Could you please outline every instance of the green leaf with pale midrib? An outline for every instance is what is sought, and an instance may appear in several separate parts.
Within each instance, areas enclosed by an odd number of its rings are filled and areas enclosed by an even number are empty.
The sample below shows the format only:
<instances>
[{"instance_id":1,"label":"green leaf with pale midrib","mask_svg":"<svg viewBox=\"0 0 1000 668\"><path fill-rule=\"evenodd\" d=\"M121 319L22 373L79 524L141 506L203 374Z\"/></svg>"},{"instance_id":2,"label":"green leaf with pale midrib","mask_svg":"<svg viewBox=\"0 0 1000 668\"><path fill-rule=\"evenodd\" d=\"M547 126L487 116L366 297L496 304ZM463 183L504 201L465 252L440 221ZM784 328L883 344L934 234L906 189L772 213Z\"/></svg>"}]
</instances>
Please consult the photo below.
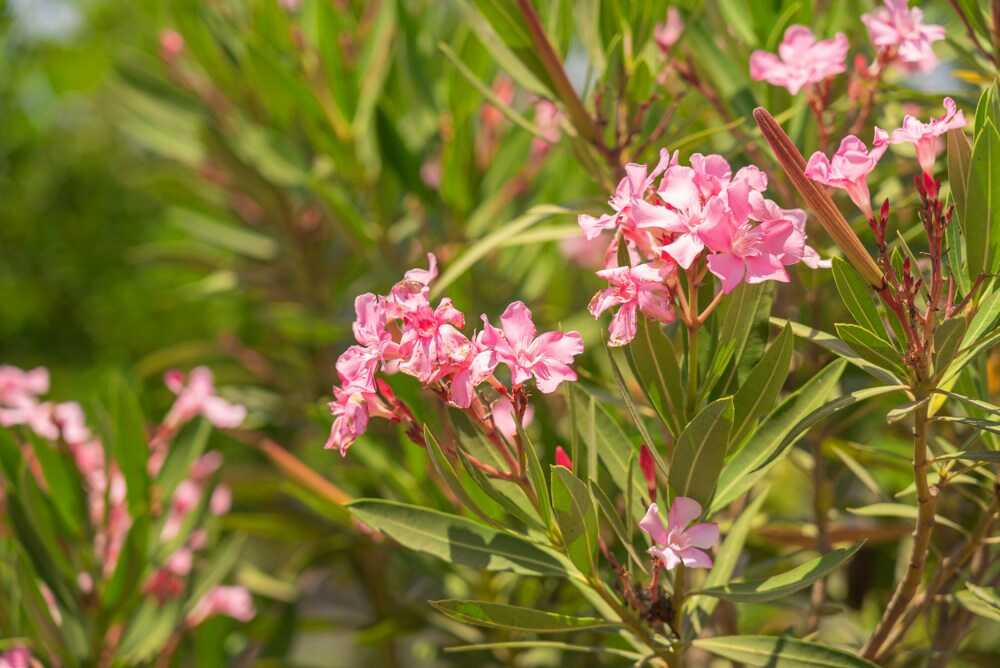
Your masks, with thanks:
<instances>
[{"instance_id":1,"label":"green leaf with pale midrib","mask_svg":"<svg viewBox=\"0 0 1000 668\"><path fill-rule=\"evenodd\" d=\"M875 664L848 652L819 644L785 637L757 636L722 636L720 637L697 639L692 642L694 646L739 663L756 667L779 668L877 668Z\"/></svg>"},{"instance_id":2,"label":"green leaf with pale midrib","mask_svg":"<svg viewBox=\"0 0 1000 668\"><path fill-rule=\"evenodd\" d=\"M711 403L691 420L676 442L669 473L669 485L673 495L693 498L707 508L712 499L728 446L733 417L733 398L727 397Z\"/></svg>"},{"instance_id":3,"label":"green leaf with pale midrib","mask_svg":"<svg viewBox=\"0 0 1000 668\"><path fill-rule=\"evenodd\" d=\"M607 628L616 626L604 619L589 617L578 617L505 604L483 601L447 599L429 602L434 608L455 620L472 625L503 629L521 632L544 633L560 633Z\"/></svg>"},{"instance_id":4,"label":"green leaf with pale midrib","mask_svg":"<svg viewBox=\"0 0 1000 668\"><path fill-rule=\"evenodd\" d=\"M783 573L758 581L732 583L717 587L711 587L700 590L698 594L716 597L737 602L766 602L792 594L807 587L820 578L824 577L838 568L853 556L864 543L859 543L851 548L837 549Z\"/></svg>"},{"instance_id":5,"label":"green leaf with pale midrib","mask_svg":"<svg viewBox=\"0 0 1000 668\"><path fill-rule=\"evenodd\" d=\"M352 513L360 522L385 533L405 547L432 555L449 562L481 570L510 570L521 574L536 575L567 576L565 568L557 559L531 543L515 536L480 524L468 519L433 510L380 499L360 499L348 505Z\"/></svg>"}]
</instances>

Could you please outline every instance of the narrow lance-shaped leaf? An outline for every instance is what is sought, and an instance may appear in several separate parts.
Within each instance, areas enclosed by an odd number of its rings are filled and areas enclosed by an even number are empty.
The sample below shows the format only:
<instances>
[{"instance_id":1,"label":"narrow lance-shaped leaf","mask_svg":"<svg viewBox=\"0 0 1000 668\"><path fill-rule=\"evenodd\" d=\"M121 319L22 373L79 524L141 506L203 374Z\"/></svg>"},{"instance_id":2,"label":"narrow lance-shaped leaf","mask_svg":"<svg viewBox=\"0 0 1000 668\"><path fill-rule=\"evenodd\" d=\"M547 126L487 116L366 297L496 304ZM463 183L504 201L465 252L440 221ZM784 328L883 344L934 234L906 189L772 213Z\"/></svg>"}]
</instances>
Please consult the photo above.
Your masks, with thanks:
<instances>
[{"instance_id":1,"label":"narrow lance-shaped leaf","mask_svg":"<svg viewBox=\"0 0 1000 668\"><path fill-rule=\"evenodd\" d=\"M728 446L733 417L733 399L728 397L713 402L694 417L678 438L671 463L669 475L669 485L673 497L686 496L695 499L704 507L708 507L712 499Z\"/></svg>"},{"instance_id":2,"label":"narrow lance-shaped leaf","mask_svg":"<svg viewBox=\"0 0 1000 668\"><path fill-rule=\"evenodd\" d=\"M562 466L551 466L552 507L561 533L566 554L577 568L584 573L592 573L595 569L595 556L597 551L598 525L596 508L587 486L568 469Z\"/></svg>"},{"instance_id":3,"label":"narrow lance-shaped leaf","mask_svg":"<svg viewBox=\"0 0 1000 668\"><path fill-rule=\"evenodd\" d=\"M850 548L836 549L786 572L758 581L737 582L715 587L710 587L700 590L699 594L737 602L765 602L784 597L810 586L814 582L834 571L849 560L860 549L862 542Z\"/></svg>"},{"instance_id":4,"label":"narrow lance-shaped leaf","mask_svg":"<svg viewBox=\"0 0 1000 668\"><path fill-rule=\"evenodd\" d=\"M434 608L451 618L463 623L479 626L503 629L517 632L540 633L560 633L609 628L615 626L604 619L596 618L571 616L522 607L484 601L464 600L440 600L429 602Z\"/></svg>"},{"instance_id":5,"label":"narrow lance-shaped leaf","mask_svg":"<svg viewBox=\"0 0 1000 668\"><path fill-rule=\"evenodd\" d=\"M856 271L846 261L836 257L833 260L832 271L836 285L842 301L858 324L873 334L884 339L885 329L874 301L872 291Z\"/></svg>"},{"instance_id":6,"label":"narrow lance-shaped leaf","mask_svg":"<svg viewBox=\"0 0 1000 668\"><path fill-rule=\"evenodd\" d=\"M735 662L748 666L772 668L877 668L875 664L857 656L853 653L819 644L795 639L784 636L721 636L717 637L697 639L692 642L694 646Z\"/></svg>"},{"instance_id":7,"label":"narrow lance-shaped leaf","mask_svg":"<svg viewBox=\"0 0 1000 668\"><path fill-rule=\"evenodd\" d=\"M458 516L396 502L376 499L361 499L350 504L351 513L360 521L386 534L407 548L426 553L448 562L480 570L502 571L507 570L526 575L565 576L567 572L562 563L547 552L521 538Z\"/></svg>"},{"instance_id":8,"label":"narrow lance-shaped leaf","mask_svg":"<svg viewBox=\"0 0 1000 668\"><path fill-rule=\"evenodd\" d=\"M786 325L771 346L739 388L733 398L734 406L734 422L731 443L738 444L750 433L758 418L771 409L788 375L794 344L794 338L790 326Z\"/></svg>"}]
</instances>

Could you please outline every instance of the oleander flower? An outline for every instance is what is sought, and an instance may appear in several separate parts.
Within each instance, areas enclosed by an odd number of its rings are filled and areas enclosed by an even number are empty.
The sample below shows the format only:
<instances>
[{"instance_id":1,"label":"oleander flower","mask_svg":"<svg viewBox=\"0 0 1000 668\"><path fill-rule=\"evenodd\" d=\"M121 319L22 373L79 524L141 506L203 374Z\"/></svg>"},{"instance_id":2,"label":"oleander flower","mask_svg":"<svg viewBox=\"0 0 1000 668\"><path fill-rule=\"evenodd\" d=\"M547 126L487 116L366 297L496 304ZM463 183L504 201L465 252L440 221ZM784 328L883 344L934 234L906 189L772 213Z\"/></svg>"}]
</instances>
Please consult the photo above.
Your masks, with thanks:
<instances>
[{"instance_id":1,"label":"oleander flower","mask_svg":"<svg viewBox=\"0 0 1000 668\"><path fill-rule=\"evenodd\" d=\"M805 169L805 175L811 179L830 187L845 190L858 208L870 219L872 215L870 191L867 182L867 176L872 172L888 146L888 134L876 126L871 150L853 134L844 138L832 158L827 158L822 152L816 151L810 158Z\"/></svg>"},{"instance_id":2,"label":"oleander flower","mask_svg":"<svg viewBox=\"0 0 1000 668\"><path fill-rule=\"evenodd\" d=\"M958 109L952 98L946 97L943 101L943 105L946 111L944 115L924 123L910 114L905 115L901 128L895 130L891 133L889 142L893 144L906 143L911 143L915 145L918 162L925 173L932 174L940 142L939 137L949 130L965 127L966 122L962 111Z\"/></svg>"},{"instance_id":3,"label":"oleander flower","mask_svg":"<svg viewBox=\"0 0 1000 668\"><path fill-rule=\"evenodd\" d=\"M505 437L509 440L513 439L517 434L517 427L513 405L509 398L505 397L500 397L492 402L490 406L493 423L497 430ZM534 408L531 404L527 404L522 420L522 428L526 428L532 423L534 416Z\"/></svg>"},{"instance_id":4,"label":"oleander flower","mask_svg":"<svg viewBox=\"0 0 1000 668\"><path fill-rule=\"evenodd\" d=\"M569 469L571 472L573 469L573 463L571 458L561 446L556 446L554 458L556 465Z\"/></svg>"},{"instance_id":5,"label":"oleander flower","mask_svg":"<svg viewBox=\"0 0 1000 668\"><path fill-rule=\"evenodd\" d=\"M575 356L583 352L582 338L578 332L551 331L536 336L536 328L533 322L531 312L523 302L517 301L509 305L500 317L501 328L494 328L483 315L484 329L480 337L480 344L491 352L496 363L505 365L510 369L514 386L521 386L533 377L540 392L551 393L564 381L575 381L577 376L571 365Z\"/></svg>"},{"instance_id":6,"label":"oleander flower","mask_svg":"<svg viewBox=\"0 0 1000 668\"><path fill-rule=\"evenodd\" d=\"M39 367L26 371L11 365L0 365L0 404L9 404L20 398L33 398L48 393L49 389L49 371L44 367Z\"/></svg>"},{"instance_id":7,"label":"oleander flower","mask_svg":"<svg viewBox=\"0 0 1000 668\"><path fill-rule=\"evenodd\" d=\"M186 622L189 627L194 627L213 615L222 615L231 617L242 622L248 622L256 615L251 594L246 588L239 586L216 586L207 592L195 605L186 618Z\"/></svg>"},{"instance_id":8,"label":"oleander flower","mask_svg":"<svg viewBox=\"0 0 1000 668\"><path fill-rule=\"evenodd\" d=\"M665 53L679 40L684 28L684 23L678 10L674 7L667 8L666 20L662 23L657 24L654 29L654 39L658 47Z\"/></svg>"},{"instance_id":9,"label":"oleander flower","mask_svg":"<svg viewBox=\"0 0 1000 668\"><path fill-rule=\"evenodd\" d=\"M919 7L908 8L908 0L885 0L883 6L861 16L861 20L867 28L870 40L883 53L891 53L892 59L911 71L925 71L931 69L937 61L931 43L945 38L944 26L923 24L923 12Z\"/></svg>"},{"instance_id":10,"label":"oleander flower","mask_svg":"<svg viewBox=\"0 0 1000 668\"><path fill-rule=\"evenodd\" d=\"M20 646L14 646L0 654L0 668L31 668L32 656L30 652L26 647Z\"/></svg>"},{"instance_id":11,"label":"oleander flower","mask_svg":"<svg viewBox=\"0 0 1000 668\"><path fill-rule=\"evenodd\" d=\"M750 75L755 80L763 80L773 85L785 87L793 96L806 86L818 83L845 71L848 41L844 33L837 33L833 38L818 41L809 28L799 25L793 25L787 29L777 55L761 50L754 51L750 60Z\"/></svg>"},{"instance_id":12,"label":"oleander flower","mask_svg":"<svg viewBox=\"0 0 1000 668\"><path fill-rule=\"evenodd\" d=\"M711 568L714 562L706 551L719 543L720 535L718 525L714 523L701 523L688 526L703 513L701 506L696 500L686 497L676 497L669 510L668 523L664 525L656 502L650 505L646 514L639 524L640 528L650 536L654 543L648 553L668 570L672 570L681 564L689 568Z\"/></svg>"},{"instance_id":13,"label":"oleander flower","mask_svg":"<svg viewBox=\"0 0 1000 668\"><path fill-rule=\"evenodd\" d=\"M229 402L216 395L212 371L206 367L202 366L191 370L187 377L179 371L173 370L166 373L164 379L166 386L178 396L164 420L164 424L174 430L200 414L217 428L234 428L239 426L246 417L247 412L244 406Z\"/></svg>"},{"instance_id":14,"label":"oleander flower","mask_svg":"<svg viewBox=\"0 0 1000 668\"><path fill-rule=\"evenodd\" d=\"M599 271L596 275L608 281L609 287L595 294L588 307L591 314L596 318L609 308L619 307L610 324L608 345L621 346L633 341L637 330L637 312L640 311L653 320L665 323L674 321L670 289L666 286L667 270L663 267L650 264L635 266L617 267Z\"/></svg>"},{"instance_id":15,"label":"oleander flower","mask_svg":"<svg viewBox=\"0 0 1000 668\"><path fill-rule=\"evenodd\" d=\"M349 447L366 431L369 419L369 405L375 398L374 394L350 388L344 388L334 387L334 401L329 403L329 408L334 417L329 436L324 446L325 449L337 448L342 456L346 456Z\"/></svg>"}]
</instances>

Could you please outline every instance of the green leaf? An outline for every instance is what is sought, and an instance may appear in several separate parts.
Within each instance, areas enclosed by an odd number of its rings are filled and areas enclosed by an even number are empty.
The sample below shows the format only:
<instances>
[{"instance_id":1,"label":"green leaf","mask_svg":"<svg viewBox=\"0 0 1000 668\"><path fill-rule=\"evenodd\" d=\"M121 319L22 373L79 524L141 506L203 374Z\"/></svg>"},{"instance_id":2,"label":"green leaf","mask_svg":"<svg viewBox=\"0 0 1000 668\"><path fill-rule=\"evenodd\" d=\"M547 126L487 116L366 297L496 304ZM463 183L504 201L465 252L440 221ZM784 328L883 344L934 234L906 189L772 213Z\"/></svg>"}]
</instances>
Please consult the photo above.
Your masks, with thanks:
<instances>
[{"instance_id":1,"label":"green leaf","mask_svg":"<svg viewBox=\"0 0 1000 668\"><path fill-rule=\"evenodd\" d=\"M551 466L552 505L562 538L566 554L577 568L583 573L588 574L595 572L595 555L597 551L598 529L597 511L587 485L573 474L570 470L562 466Z\"/></svg>"},{"instance_id":2,"label":"green leaf","mask_svg":"<svg viewBox=\"0 0 1000 668\"><path fill-rule=\"evenodd\" d=\"M740 381L763 352L768 336L767 324L773 300L774 290L773 284L765 283L753 284L741 283L717 309L719 326L718 341L732 345L731 358L733 362L730 372L722 386L724 392L733 381ZM729 357L727 349L723 348L724 356Z\"/></svg>"},{"instance_id":3,"label":"green leaf","mask_svg":"<svg viewBox=\"0 0 1000 668\"><path fill-rule=\"evenodd\" d=\"M966 204L967 221L965 227L969 277L972 281L980 274L994 271L1000 255L996 250L1000 240L1000 202L995 201L1000 194L1000 137L993 119L987 118L982 129L977 134L973 148Z\"/></svg>"},{"instance_id":4,"label":"green leaf","mask_svg":"<svg viewBox=\"0 0 1000 668\"><path fill-rule=\"evenodd\" d=\"M971 167L972 147L963 129L955 128L947 131L946 135L947 147L947 160L948 178L951 188L957 216L960 227L964 232L967 224L967 217L966 213L968 182Z\"/></svg>"},{"instance_id":5,"label":"green leaf","mask_svg":"<svg viewBox=\"0 0 1000 668\"><path fill-rule=\"evenodd\" d=\"M577 402L576 413L578 422L576 426L582 439L590 452L594 452L608 471L613 482L623 494L627 494L630 486L639 482L629 476L629 458L637 455L638 449L635 443L627 436L597 397L592 396L584 385L577 384L579 392L574 392L574 398ZM636 499L632 509L633 514L641 515L643 510ZM590 472L592 480L597 472Z\"/></svg>"},{"instance_id":6,"label":"green leaf","mask_svg":"<svg viewBox=\"0 0 1000 668\"><path fill-rule=\"evenodd\" d=\"M778 461L787 445L794 442L805 431L798 428L806 418L838 391L838 382L847 362L836 360L825 367L798 390L783 401L762 423L748 443L737 451L723 467L711 512L717 512L751 488L764 476L769 468L768 464Z\"/></svg>"},{"instance_id":7,"label":"green leaf","mask_svg":"<svg viewBox=\"0 0 1000 668\"><path fill-rule=\"evenodd\" d=\"M469 510L491 525L496 524L495 520L485 513L475 501L469 496L458 477L457 473L452 464L445 454L436 438L425 424L424 429L424 438L427 445L428 458L433 468L458 500ZM486 486L491 487L487 480Z\"/></svg>"},{"instance_id":8,"label":"green leaf","mask_svg":"<svg viewBox=\"0 0 1000 668\"><path fill-rule=\"evenodd\" d=\"M884 339L885 328L873 299L872 292L867 284L848 263L839 257L833 258L832 271L838 291L843 302L857 323L873 334Z\"/></svg>"},{"instance_id":9,"label":"green leaf","mask_svg":"<svg viewBox=\"0 0 1000 668\"><path fill-rule=\"evenodd\" d=\"M78 538L83 537L85 528L89 526L89 519L84 486L78 469L68 455L57 451L54 446L31 433L28 438L47 484L48 494L61 520L73 535Z\"/></svg>"},{"instance_id":10,"label":"green leaf","mask_svg":"<svg viewBox=\"0 0 1000 668\"><path fill-rule=\"evenodd\" d=\"M757 636L721 636L717 637L697 639L692 642L694 646L735 662L754 667L779 668L877 668L875 664L848 652L819 644L785 637Z\"/></svg>"},{"instance_id":11,"label":"green leaf","mask_svg":"<svg viewBox=\"0 0 1000 668\"><path fill-rule=\"evenodd\" d=\"M867 361L861 357L848 345L843 341L828 333L815 329L803 324L778 318L771 318L771 323L776 326L783 327L788 323L792 325L793 332L796 336L806 339L843 358L852 364L865 371L883 383L894 384L900 383L900 379L888 371Z\"/></svg>"},{"instance_id":12,"label":"green leaf","mask_svg":"<svg viewBox=\"0 0 1000 668\"><path fill-rule=\"evenodd\" d=\"M491 651L499 649L544 649L595 654L605 654L625 658L633 661L642 660L643 656L639 653L608 647L600 647L577 645L553 641L512 641L489 643L479 643L444 648L446 653L453 653L475 651Z\"/></svg>"},{"instance_id":13,"label":"green leaf","mask_svg":"<svg viewBox=\"0 0 1000 668\"><path fill-rule=\"evenodd\" d=\"M377 499L361 499L350 504L349 508L356 519L375 529L383 532L407 548L429 554L445 561L479 570L503 571L508 570L525 575L566 576L567 570L557 559L533 544L513 535L458 516L396 502Z\"/></svg>"},{"instance_id":14,"label":"green leaf","mask_svg":"<svg viewBox=\"0 0 1000 668\"><path fill-rule=\"evenodd\" d=\"M972 613L990 620L1000 622L1000 593L998 589L978 586L971 583L966 583L966 590L957 593L956 597L960 604Z\"/></svg>"},{"instance_id":15,"label":"green leaf","mask_svg":"<svg viewBox=\"0 0 1000 668\"><path fill-rule=\"evenodd\" d=\"M644 573L648 572L643 561L635 551L630 534L622 522L621 514L604 491L595 481L591 480L588 484L592 497L596 504L600 514L611 527L616 536L638 569Z\"/></svg>"},{"instance_id":16,"label":"green leaf","mask_svg":"<svg viewBox=\"0 0 1000 668\"><path fill-rule=\"evenodd\" d=\"M149 479L147 469L149 454L148 444L145 428L145 420L136 397L122 376L113 375L107 384L109 399L107 405L111 411L112 422L110 432L105 443L120 468L125 479L128 509L131 516L138 517L147 515L149 507Z\"/></svg>"},{"instance_id":17,"label":"green leaf","mask_svg":"<svg viewBox=\"0 0 1000 668\"><path fill-rule=\"evenodd\" d=\"M949 366L956 357L963 342L966 329L966 321L964 317L958 316L943 321L938 326L934 336L935 354L934 358L935 370L943 376L951 373Z\"/></svg>"},{"instance_id":18,"label":"green leaf","mask_svg":"<svg viewBox=\"0 0 1000 668\"><path fill-rule=\"evenodd\" d=\"M993 451L989 450L981 451L969 450L971 451L960 451L939 456L934 459L939 460L958 459L976 461L1000 462L1000 451Z\"/></svg>"},{"instance_id":19,"label":"green leaf","mask_svg":"<svg viewBox=\"0 0 1000 668\"><path fill-rule=\"evenodd\" d=\"M694 417L677 439L669 473L669 485L673 497L684 496L697 500L703 507L708 508L713 496L727 450L733 421L733 398L727 397L710 404Z\"/></svg>"},{"instance_id":20,"label":"green leaf","mask_svg":"<svg viewBox=\"0 0 1000 668\"><path fill-rule=\"evenodd\" d=\"M610 628L615 626L604 619L585 617L577 617L510 605L481 601L448 599L429 602L434 608L451 618L463 623L518 632L539 633L558 633Z\"/></svg>"},{"instance_id":21,"label":"green leaf","mask_svg":"<svg viewBox=\"0 0 1000 668\"><path fill-rule=\"evenodd\" d=\"M178 484L189 475L191 468L197 459L203 454L213 427L206 419L200 419L193 434L188 434L176 439L171 446L159 475L157 482L159 489L160 498L167 499L171 498Z\"/></svg>"},{"instance_id":22,"label":"green leaf","mask_svg":"<svg viewBox=\"0 0 1000 668\"><path fill-rule=\"evenodd\" d=\"M790 326L786 326L739 388L733 398L734 406L734 419L731 443L738 444L751 432L757 421L764 413L772 408L788 376L794 345L794 338Z\"/></svg>"},{"instance_id":23,"label":"green leaf","mask_svg":"<svg viewBox=\"0 0 1000 668\"><path fill-rule=\"evenodd\" d=\"M517 218L505 224L497 225L493 232L467 247L464 253L454 260L435 282L430 293L431 298L435 298L481 259L502 246L509 237L520 233L541 221L555 215L566 215L574 212L564 208L550 205L536 205Z\"/></svg>"},{"instance_id":24,"label":"green leaf","mask_svg":"<svg viewBox=\"0 0 1000 668\"><path fill-rule=\"evenodd\" d=\"M704 582L704 587L709 588L723 586L729 582L736 567L752 525L770 490L765 487L752 501L733 523L715 557L714 564ZM697 634L707 624L717 606L719 598L711 597L703 597L695 595L691 599L693 625Z\"/></svg>"},{"instance_id":25,"label":"green leaf","mask_svg":"<svg viewBox=\"0 0 1000 668\"><path fill-rule=\"evenodd\" d=\"M859 516L872 517L892 517L916 520L918 516L918 510L916 506L901 503L883 502L860 507L847 508L848 512ZM963 534L967 533L963 527L955 522L940 515L935 515L935 523L954 529Z\"/></svg>"},{"instance_id":26,"label":"green leaf","mask_svg":"<svg viewBox=\"0 0 1000 668\"><path fill-rule=\"evenodd\" d=\"M685 391L675 349L670 339L659 324L651 321L644 316L638 318L637 336L626 349L627 356L633 371L660 417L674 436L679 433L682 427L680 421L684 413L685 399Z\"/></svg>"},{"instance_id":27,"label":"green leaf","mask_svg":"<svg viewBox=\"0 0 1000 668\"><path fill-rule=\"evenodd\" d=\"M149 559L148 540L150 529L150 521L148 517L136 519L129 528L113 574L102 594L104 608L110 611L120 611L124 602L133 600L141 591L143 573Z\"/></svg>"},{"instance_id":28,"label":"green leaf","mask_svg":"<svg viewBox=\"0 0 1000 668\"><path fill-rule=\"evenodd\" d=\"M720 586L704 588L698 594L715 597L736 602L766 602L787 596L803 589L837 569L852 557L864 543L860 543L850 548L836 549L783 573L759 581L737 582Z\"/></svg>"},{"instance_id":29,"label":"green leaf","mask_svg":"<svg viewBox=\"0 0 1000 668\"><path fill-rule=\"evenodd\" d=\"M838 323L834 325L838 335L853 351L872 364L900 377L905 377L906 369L902 362L900 355L888 342L858 325Z\"/></svg>"},{"instance_id":30,"label":"green leaf","mask_svg":"<svg viewBox=\"0 0 1000 668\"><path fill-rule=\"evenodd\" d=\"M524 428L519 422L516 426L518 436L524 447L528 478L539 502L537 509L546 527L551 524L553 516L553 510L551 505L550 494L547 484L547 478L541 464L538 448L530 438Z\"/></svg>"},{"instance_id":31,"label":"green leaf","mask_svg":"<svg viewBox=\"0 0 1000 668\"><path fill-rule=\"evenodd\" d=\"M190 597L184 611L189 613L199 600L226 578L236 565L239 559L247 537L243 535L236 535L227 539L222 543L214 547L207 565L199 569L195 578Z\"/></svg>"}]
</instances>

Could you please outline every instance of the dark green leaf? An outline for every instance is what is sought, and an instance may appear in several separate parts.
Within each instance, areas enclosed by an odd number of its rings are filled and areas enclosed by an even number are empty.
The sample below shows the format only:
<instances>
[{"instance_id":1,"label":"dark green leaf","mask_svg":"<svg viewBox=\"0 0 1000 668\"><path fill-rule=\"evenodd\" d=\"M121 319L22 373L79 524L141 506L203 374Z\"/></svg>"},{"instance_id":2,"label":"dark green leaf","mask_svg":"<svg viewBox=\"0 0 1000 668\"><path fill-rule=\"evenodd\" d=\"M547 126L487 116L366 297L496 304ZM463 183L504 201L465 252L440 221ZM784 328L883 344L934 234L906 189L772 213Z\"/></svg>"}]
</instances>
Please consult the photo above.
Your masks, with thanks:
<instances>
[{"instance_id":1,"label":"dark green leaf","mask_svg":"<svg viewBox=\"0 0 1000 668\"><path fill-rule=\"evenodd\" d=\"M595 569L595 556L597 551L598 525L596 507L586 484L578 478L568 469L562 466L551 466L552 505L562 538L566 554L578 569L585 574L593 573Z\"/></svg>"},{"instance_id":2,"label":"dark green leaf","mask_svg":"<svg viewBox=\"0 0 1000 668\"><path fill-rule=\"evenodd\" d=\"M694 646L730 660L749 666L772 668L877 668L875 664L848 652L814 643L785 637L757 636L721 636L718 637L698 639L693 642Z\"/></svg>"},{"instance_id":3,"label":"dark green leaf","mask_svg":"<svg viewBox=\"0 0 1000 668\"><path fill-rule=\"evenodd\" d=\"M760 417L772 408L781 390L788 375L794 344L794 338L790 326L786 326L739 388L733 398L734 408L734 419L731 443L738 444L750 433Z\"/></svg>"},{"instance_id":4,"label":"dark green leaf","mask_svg":"<svg viewBox=\"0 0 1000 668\"><path fill-rule=\"evenodd\" d=\"M429 602L432 606L449 617L463 623L487 627L504 629L518 632L541 633L558 633L607 628L615 626L605 620L597 618L577 617L504 604L483 601L461 600L440 600Z\"/></svg>"},{"instance_id":5,"label":"dark green leaf","mask_svg":"<svg viewBox=\"0 0 1000 668\"><path fill-rule=\"evenodd\" d=\"M694 499L707 508L711 502L728 447L733 418L733 399L728 397L711 403L690 422L678 438L669 470L669 485L673 497L686 496Z\"/></svg>"}]
</instances>

